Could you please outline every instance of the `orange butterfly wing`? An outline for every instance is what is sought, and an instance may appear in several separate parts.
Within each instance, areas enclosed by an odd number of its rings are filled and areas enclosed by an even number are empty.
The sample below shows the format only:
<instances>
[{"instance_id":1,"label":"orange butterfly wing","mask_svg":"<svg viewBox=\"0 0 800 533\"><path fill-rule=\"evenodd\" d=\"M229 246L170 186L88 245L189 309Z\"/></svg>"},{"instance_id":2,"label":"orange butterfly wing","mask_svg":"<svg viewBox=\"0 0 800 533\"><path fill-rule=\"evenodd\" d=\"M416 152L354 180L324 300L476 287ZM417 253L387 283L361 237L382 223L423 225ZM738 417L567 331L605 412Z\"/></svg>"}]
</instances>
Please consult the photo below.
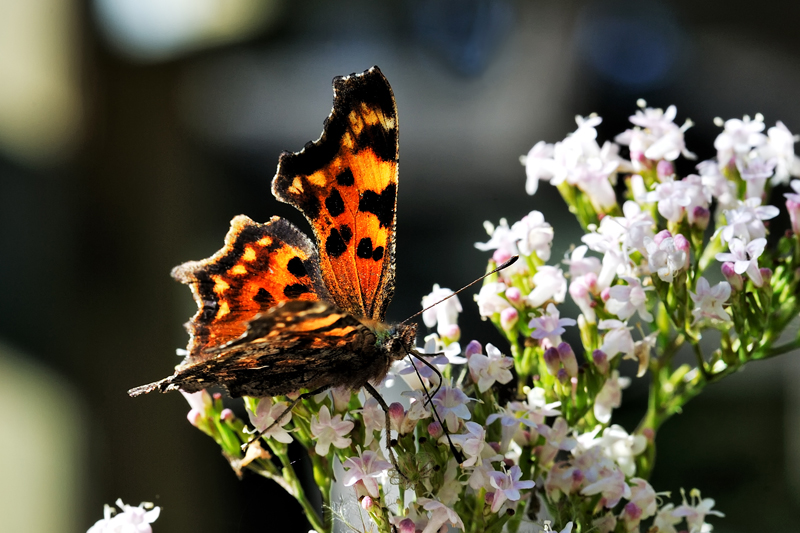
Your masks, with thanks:
<instances>
[{"instance_id":1,"label":"orange butterfly wing","mask_svg":"<svg viewBox=\"0 0 800 533\"><path fill-rule=\"evenodd\" d=\"M396 200L398 180L398 127L395 101L389 84L378 68L374 67L363 73L334 78L334 102L332 111L325 124L322 136L297 153L283 152L271 187L275 197L300 209L309 221L318 242L322 277L334 303L341 309L354 315L382 321L394 290Z\"/></svg>"},{"instance_id":2,"label":"orange butterfly wing","mask_svg":"<svg viewBox=\"0 0 800 533\"><path fill-rule=\"evenodd\" d=\"M199 310L186 326L191 336L188 346L188 356L183 365L212 357L208 351L240 337L246 332L249 321L259 314L286 300L331 300L321 278L316 249L307 236L286 220L274 216L268 223L258 224L242 214L232 220L223 248L211 257L201 261L191 261L174 268L171 274L175 279L190 286Z\"/></svg>"}]
</instances>

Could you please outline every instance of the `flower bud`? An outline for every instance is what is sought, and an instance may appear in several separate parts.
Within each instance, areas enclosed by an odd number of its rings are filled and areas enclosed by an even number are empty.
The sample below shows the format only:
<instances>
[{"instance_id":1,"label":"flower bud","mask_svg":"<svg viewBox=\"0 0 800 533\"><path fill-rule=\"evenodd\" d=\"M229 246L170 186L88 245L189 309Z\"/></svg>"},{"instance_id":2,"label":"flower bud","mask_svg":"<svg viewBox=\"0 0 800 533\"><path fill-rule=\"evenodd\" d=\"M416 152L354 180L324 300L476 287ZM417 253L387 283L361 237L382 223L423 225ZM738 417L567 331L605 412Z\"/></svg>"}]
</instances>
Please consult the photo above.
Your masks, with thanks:
<instances>
[{"instance_id":1,"label":"flower bud","mask_svg":"<svg viewBox=\"0 0 800 533\"><path fill-rule=\"evenodd\" d=\"M600 295L603 302L607 302L610 298L610 287L606 287L601 291Z\"/></svg>"},{"instance_id":2,"label":"flower bud","mask_svg":"<svg viewBox=\"0 0 800 533\"><path fill-rule=\"evenodd\" d=\"M476 340L473 340L469 342L464 351L464 357L468 359L473 355L482 353L482 346L480 342Z\"/></svg>"},{"instance_id":3,"label":"flower bud","mask_svg":"<svg viewBox=\"0 0 800 533\"><path fill-rule=\"evenodd\" d=\"M789 214L790 218L792 231L797 235L800 235L800 203L796 202L792 200L786 200L786 208Z\"/></svg>"},{"instance_id":4,"label":"flower bud","mask_svg":"<svg viewBox=\"0 0 800 533\"><path fill-rule=\"evenodd\" d=\"M223 422L227 422L232 421L236 418L232 410L228 408L226 408L221 411L220 416L220 420Z\"/></svg>"},{"instance_id":5,"label":"flower bud","mask_svg":"<svg viewBox=\"0 0 800 533\"><path fill-rule=\"evenodd\" d=\"M518 288L514 287L509 287L505 292L506 298L510 303L515 304L519 303L522 299L522 293Z\"/></svg>"},{"instance_id":6,"label":"flower bud","mask_svg":"<svg viewBox=\"0 0 800 533\"><path fill-rule=\"evenodd\" d=\"M597 367L599 371L603 374L607 374L609 370L609 364L607 354L603 351L598 349L593 351L592 356L593 361Z\"/></svg>"},{"instance_id":7,"label":"flower bud","mask_svg":"<svg viewBox=\"0 0 800 533\"><path fill-rule=\"evenodd\" d=\"M570 381L570 377L566 369L562 368L561 368L556 372L556 377L559 381L561 383L565 385Z\"/></svg>"},{"instance_id":8,"label":"flower bud","mask_svg":"<svg viewBox=\"0 0 800 533\"><path fill-rule=\"evenodd\" d=\"M546 367L548 371L551 375L556 375L559 370L560 366L560 359L559 354L557 348L551 347L544 351L544 356L543 356Z\"/></svg>"},{"instance_id":9,"label":"flower bud","mask_svg":"<svg viewBox=\"0 0 800 533\"><path fill-rule=\"evenodd\" d=\"M704 207L700 206L695 206L692 213L693 224L698 228L704 231L708 226L710 222L710 210Z\"/></svg>"},{"instance_id":10,"label":"flower bud","mask_svg":"<svg viewBox=\"0 0 800 533\"><path fill-rule=\"evenodd\" d=\"M672 236L671 232L668 230L663 230L661 231L655 235L653 239L654 243L660 246L661 242L667 238L671 238Z\"/></svg>"},{"instance_id":11,"label":"flower bud","mask_svg":"<svg viewBox=\"0 0 800 533\"><path fill-rule=\"evenodd\" d=\"M758 287L764 286L768 286L771 284L771 280L773 275L773 271L768 268L760 268L759 271L761 275L762 283Z\"/></svg>"},{"instance_id":12,"label":"flower bud","mask_svg":"<svg viewBox=\"0 0 800 533\"><path fill-rule=\"evenodd\" d=\"M496 249L493 254L492 259L499 265L509 260L513 256L508 251L501 249Z\"/></svg>"},{"instance_id":13,"label":"flower bud","mask_svg":"<svg viewBox=\"0 0 800 533\"><path fill-rule=\"evenodd\" d=\"M416 526L414 522L409 518L404 518L398 525L398 533L416 533Z\"/></svg>"},{"instance_id":14,"label":"flower bud","mask_svg":"<svg viewBox=\"0 0 800 533\"><path fill-rule=\"evenodd\" d=\"M446 326L439 331L442 337L451 341L454 342L458 341L460 338L460 327L456 324L451 324Z\"/></svg>"},{"instance_id":15,"label":"flower bud","mask_svg":"<svg viewBox=\"0 0 800 533\"><path fill-rule=\"evenodd\" d=\"M561 363L570 377L575 377L578 373L578 363L575 355L570 345L566 342L562 342L557 349Z\"/></svg>"},{"instance_id":16,"label":"flower bud","mask_svg":"<svg viewBox=\"0 0 800 533\"><path fill-rule=\"evenodd\" d=\"M656 170L657 174L660 181L665 181L663 179L674 175L675 171L674 166L672 162L667 160L661 160L657 163Z\"/></svg>"},{"instance_id":17,"label":"flower bud","mask_svg":"<svg viewBox=\"0 0 800 533\"><path fill-rule=\"evenodd\" d=\"M681 234L676 234L673 239L674 244L677 250L683 251L685 254L685 260L682 268L688 269L690 265L690 244L686 237Z\"/></svg>"},{"instance_id":18,"label":"flower bud","mask_svg":"<svg viewBox=\"0 0 800 533\"><path fill-rule=\"evenodd\" d=\"M198 427L198 425L203 416L201 412L196 409L191 409L187 414L187 419L193 426Z\"/></svg>"},{"instance_id":19,"label":"flower bud","mask_svg":"<svg viewBox=\"0 0 800 533\"><path fill-rule=\"evenodd\" d=\"M726 262L722 264L721 270L723 275L731 286L733 290L739 291L743 290L744 281L741 275L735 272L734 263L732 262Z\"/></svg>"},{"instance_id":20,"label":"flower bud","mask_svg":"<svg viewBox=\"0 0 800 533\"><path fill-rule=\"evenodd\" d=\"M435 421L429 424L427 428L428 434L433 438L431 439L437 440L443 436L444 432L442 426L439 422Z\"/></svg>"},{"instance_id":21,"label":"flower bud","mask_svg":"<svg viewBox=\"0 0 800 533\"><path fill-rule=\"evenodd\" d=\"M212 396L214 401L221 400L222 396L222 394L218 392L214 392Z\"/></svg>"},{"instance_id":22,"label":"flower bud","mask_svg":"<svg viewBox=\"0 0 800 533\"><path fill-rule=\"evenodd\" d=\"M500 453L500 444L501 443L492 441L487 443L495 452L496 453Z\"/></svg>"},{"instance_id":23,"label":"flower bud","mask_svg":"<svg viewBox=\"0 0 800 533\"><path fill-rule=\"evenodd\" d=\"M393 402L389 407L389 415L391 427L396 431L400 432L405 414L404 408L402 404L398 402Z\"/></svg>"},{"instance_id":24,"label":"flower bud","mask_svg":"<svg viewBox=\"0 0 800 533\"><path fill-rule=\"evenodd\" d=\"M629 502L624 508L623 513L627 519L634 520L639 520L642 514L642 510L637 504L633 502Z\"/></svg>"},{"instance_id":25,"label":"flower bud","mask_svg":"<svg viewBox=\"0 0 800 533\"><path fill-rule=\"evenodd\" d=\"M502 328L506 331L510 331L514 327L518 320L519 316L518 312L514 307L509 307L502 310L500 314L500 319Z\"/></svg>"},{"instance_id":26,"label":"flower bud","mask_svg":"<svg viewBox=\"0 0 800 533\"><path fill-rule=\"evenodd\" d=\"M484 499L487 506L491 506L493 502L494 498L494 492L487 492L485 495Z\"/></svg>"},{"instance_id":27,"label":"flower bud","mask_svg":"<svg viewBox=\"0 0 800 533\"><path fill-rule=\"evenodd\" d=\"M366 495L361 498L360 502L361 506L363 509L368 511L368 510L373 507L374 502L370 495Z\"/></svg>"}]
</instances>

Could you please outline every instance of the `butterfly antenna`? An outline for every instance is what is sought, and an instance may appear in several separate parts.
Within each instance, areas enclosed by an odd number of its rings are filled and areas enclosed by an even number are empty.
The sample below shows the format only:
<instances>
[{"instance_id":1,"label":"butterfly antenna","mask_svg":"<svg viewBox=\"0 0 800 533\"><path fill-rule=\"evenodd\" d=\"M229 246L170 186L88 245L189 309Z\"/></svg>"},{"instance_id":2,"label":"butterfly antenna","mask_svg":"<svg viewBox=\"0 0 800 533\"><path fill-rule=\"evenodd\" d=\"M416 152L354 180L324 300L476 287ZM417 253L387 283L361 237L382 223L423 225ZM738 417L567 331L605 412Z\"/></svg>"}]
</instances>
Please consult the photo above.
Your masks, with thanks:
<instances>
[{"instance_id":1,"label":"butterfly antenna","mask_svg":"<svg viewBox=\"0 0 800 533\"><path fill-rule=\"evenodd\" d=\"M404 324L446 300L458 294L487 277L508 267L515 263L520 257L516 255L489 272L476 279L463 287L435 303L427 307L404 320L399 324Z\"/></svg>"},{"instance_id":2,"label":"butterfly antenna","mask_svg":"<svg viewBox=\"0 0 800 533\"><path fill-rule=\"evenodd\" d=\"M450 433L440 417L432 401L432 397L421 376L416 366L412 364L416 374L428 399L428 403L430 403L431 409L437 421L442 428L447 439L451 452L459 465L466 460L463 455L454 445L450 437ZM434 396L437 394L443 383L443 377L441 373L435 366L413 351L406 351L407 355L412 355L432 369L437 374L439 381Z\"/></svg>"}]
</instances>

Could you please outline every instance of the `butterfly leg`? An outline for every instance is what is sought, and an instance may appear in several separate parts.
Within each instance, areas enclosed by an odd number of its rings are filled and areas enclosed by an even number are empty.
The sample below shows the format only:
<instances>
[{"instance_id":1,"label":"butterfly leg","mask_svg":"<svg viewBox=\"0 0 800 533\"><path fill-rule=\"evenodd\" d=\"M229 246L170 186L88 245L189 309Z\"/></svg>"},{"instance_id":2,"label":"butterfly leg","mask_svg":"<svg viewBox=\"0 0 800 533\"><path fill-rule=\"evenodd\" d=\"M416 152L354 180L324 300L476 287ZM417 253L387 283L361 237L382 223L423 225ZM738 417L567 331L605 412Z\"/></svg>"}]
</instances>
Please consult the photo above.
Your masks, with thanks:
<instances>
[{"instance_id":1,"label":"butterfly leg","mask_svg":"<svg viewBox=\"0 0 800 533\"><path fill-rule=\"evenodd\" d=\"M435 366L425 359L418 353L414 350L406 353L415 357L434 371L438 377L438 384L432 396L428 390L424 383L415 364L413 366L418 378L427 397L433 413L436 419L442 427L448 442L451 452L458 463L460 464L464 462L465 458L461 452L454 446L450 437L450 433L441 419L432 402L433 397L437 394L443 383L443 377L440 371Z\"/></svg>"},{"instance_id":2,"label":"butterfly leg","mask_svg":"<svg viewBox=\"0 0 800 533\"><path fill-rule=\"evenodd\" d=\"M376 400L385 412L386 430L386 447L391 462L400 476L405 480L408 481L407 476L402 471L399 466L395 455L392 449L391 438L391 422L389 414L389 407L383 398L373 386L367 382L364 387Z\"/></svg>"},{"instance_id":3,"label":"butterfly leg","mask_svg":"<svg viewBox=\"0 0 800 533\"><path fill-rule=\"evenodd\" d=\"M326 385L313 391L308 392L301 395L291 402L287 408L273 421L273 423L262 431L256 431L248 441L241 446L242 451L246 452L249 446L270 430L284 418L287 414L291 412L296 405L302 400L311 398L329 389L331 385Z\"/></svg>"}]
</instances>

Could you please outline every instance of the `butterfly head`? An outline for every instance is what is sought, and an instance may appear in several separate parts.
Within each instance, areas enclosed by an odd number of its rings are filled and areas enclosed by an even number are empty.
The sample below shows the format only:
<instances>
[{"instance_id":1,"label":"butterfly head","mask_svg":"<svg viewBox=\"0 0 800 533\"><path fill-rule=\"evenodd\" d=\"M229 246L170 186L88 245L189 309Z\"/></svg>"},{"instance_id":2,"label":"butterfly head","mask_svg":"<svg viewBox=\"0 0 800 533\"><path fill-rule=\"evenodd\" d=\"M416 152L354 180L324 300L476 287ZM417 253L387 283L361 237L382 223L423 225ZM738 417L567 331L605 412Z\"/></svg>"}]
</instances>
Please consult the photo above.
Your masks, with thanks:
<instances>
[{"instance_id":1,"label":"butterfly head","mask_svg":"<svg viewBox=\"0 0 800 533\"><path fill-rule=\"evenodd\" d=\"M416 341L416 324L390 324L383 334L379 336L379 341L383 346L383 348L392 360L398 360L403 358L414 349Z\"/></svg>"}]
</instances>

